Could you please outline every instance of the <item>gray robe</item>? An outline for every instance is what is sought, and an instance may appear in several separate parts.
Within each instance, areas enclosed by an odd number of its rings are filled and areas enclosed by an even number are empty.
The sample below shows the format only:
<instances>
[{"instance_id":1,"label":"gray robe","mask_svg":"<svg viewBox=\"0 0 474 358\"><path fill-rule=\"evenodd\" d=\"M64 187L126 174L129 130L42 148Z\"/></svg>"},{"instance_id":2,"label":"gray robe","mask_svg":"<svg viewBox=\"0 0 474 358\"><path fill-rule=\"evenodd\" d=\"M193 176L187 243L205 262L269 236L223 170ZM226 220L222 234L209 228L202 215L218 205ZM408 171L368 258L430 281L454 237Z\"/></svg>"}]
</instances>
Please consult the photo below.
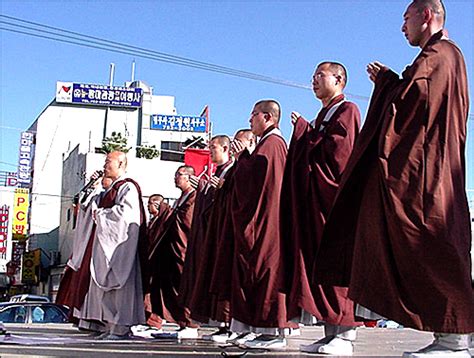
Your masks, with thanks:
<instances>
[{"instance_id":1,"label":"gray robe","mask_svg":"<svg viewBox=\"0 0 474 358\"><path fill-rule=\"evenodd\" d=\"M137 249L140 221L140 203L137 189L132 183L124 182L117 188L117 180L111 188L116 191L113 205L109 208L96 208L96 230L91 262L91 280L89 290L81 311L81 319L96 320L113 325L128 326L145 323L145 318L140 266Z\"/></svg>"}]
</instances>

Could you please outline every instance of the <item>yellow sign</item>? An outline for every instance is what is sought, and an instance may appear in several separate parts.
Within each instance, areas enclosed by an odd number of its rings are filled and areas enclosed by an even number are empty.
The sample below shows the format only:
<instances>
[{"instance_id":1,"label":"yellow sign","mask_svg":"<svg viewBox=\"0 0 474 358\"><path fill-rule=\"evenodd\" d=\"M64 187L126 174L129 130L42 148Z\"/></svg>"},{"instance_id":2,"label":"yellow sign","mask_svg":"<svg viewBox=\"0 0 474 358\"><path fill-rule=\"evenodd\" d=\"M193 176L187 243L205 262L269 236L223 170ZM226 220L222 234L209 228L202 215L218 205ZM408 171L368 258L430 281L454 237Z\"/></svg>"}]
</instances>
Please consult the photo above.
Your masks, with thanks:
<instances>
[{"instance_id":1,"label":"yellow sign","mask_svg":"<svg viewBox=\"0 0 474 358\"><path fill-rule=\"evenodd\" d=\"M28 252L23 253L23 262L22 267L21 282L24 284L35 284L38 282L36 272L36 270L40 263L40 257L41 253L39 249Z\"/></svg>"},{"instance_id":2,"label":"yellow sign","mask_svg":"<svg viewBox=\"0 0 474 358\"><path fill-rule=\"evenodd\" d=\"M13 239L20 240L26 240L27 238L28 219L29 197L29 189L21 188L17 188L14 193L13 214L13 228L12 233Z\"/></svg>"}]
</instances>

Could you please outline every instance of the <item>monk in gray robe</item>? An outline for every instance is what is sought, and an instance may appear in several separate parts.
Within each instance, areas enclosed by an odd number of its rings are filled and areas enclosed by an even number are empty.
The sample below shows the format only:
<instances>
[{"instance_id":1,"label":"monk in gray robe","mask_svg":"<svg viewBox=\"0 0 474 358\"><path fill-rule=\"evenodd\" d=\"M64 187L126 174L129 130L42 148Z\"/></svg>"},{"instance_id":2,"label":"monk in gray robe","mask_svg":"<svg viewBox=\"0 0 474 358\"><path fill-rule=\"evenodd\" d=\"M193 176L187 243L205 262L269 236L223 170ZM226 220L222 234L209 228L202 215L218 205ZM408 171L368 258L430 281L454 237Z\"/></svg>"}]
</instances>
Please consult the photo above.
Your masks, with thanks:
<instances>
[{"instance_id":1,"label":"monk in gray robe","mask_svg":"<svg viewBox=\"0 0 474 358\"><path fill-rule=\"evenodd\" d=\"M377 61L368 65L368 73L375 86L365 123L343 176L339 192L325 229L315 272L317 281L349 286L349 298L372 311L411 328L435 332L434 343L417 352L404 354L408 357L469 357L468 344L469 334L474 332L474 299L470 274L470 252L471 244L470 219L465 189L465 142L469 103L466 68L461 51L448 37L444 29L445 9L440 0L415 0L408 7L404 15L402 30L410 45L420 47L421 51L412 64L406 68L401 77Z\"/></svg>"},{"instance_id":2,"label":"monk in gray robe","mask_svg":"<svg viewBox=\"0 0 474 358\"><path fill-rule=\"evenodd\" d=\"M138 251L140 228L144 222L143 214L144 210L138 184L131 179L125 177L127 162L125 152L113 152L107 155L104 167L104 176L112 179L113 183L99 202L98 206L93 209L93 216L96 226L90 266L91 279L89 289L81 310L81 319L100 322L106 326L106 332L99 338L115 340L128 337L131 326L144 323L145 319L140 265Z\"/></svg>"}]
</instances>

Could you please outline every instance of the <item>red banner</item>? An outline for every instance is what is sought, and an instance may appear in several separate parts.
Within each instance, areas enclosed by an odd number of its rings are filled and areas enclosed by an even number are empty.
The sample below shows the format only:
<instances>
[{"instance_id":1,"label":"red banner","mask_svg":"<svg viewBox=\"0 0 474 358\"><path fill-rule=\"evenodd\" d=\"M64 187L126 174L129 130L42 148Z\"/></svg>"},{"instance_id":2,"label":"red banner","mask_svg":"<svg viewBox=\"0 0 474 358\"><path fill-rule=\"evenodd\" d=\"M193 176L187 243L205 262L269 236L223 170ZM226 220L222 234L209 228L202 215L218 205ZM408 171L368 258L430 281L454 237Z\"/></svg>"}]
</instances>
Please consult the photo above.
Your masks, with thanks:
<instances>
[{"instance_id":1,"label":"red banner","mask_svg":"<svg viewBox=\"0 0 474 358\"><path fill-rule=\"evenodd\" d=\"M203 149L189 148L185 150L184 160L185 164L193 167L195 171L195 175L199 177L206 175L208 177L215 172L215 165L211 161L209 151L208 149Z\"/></svg>"}]
</instances>

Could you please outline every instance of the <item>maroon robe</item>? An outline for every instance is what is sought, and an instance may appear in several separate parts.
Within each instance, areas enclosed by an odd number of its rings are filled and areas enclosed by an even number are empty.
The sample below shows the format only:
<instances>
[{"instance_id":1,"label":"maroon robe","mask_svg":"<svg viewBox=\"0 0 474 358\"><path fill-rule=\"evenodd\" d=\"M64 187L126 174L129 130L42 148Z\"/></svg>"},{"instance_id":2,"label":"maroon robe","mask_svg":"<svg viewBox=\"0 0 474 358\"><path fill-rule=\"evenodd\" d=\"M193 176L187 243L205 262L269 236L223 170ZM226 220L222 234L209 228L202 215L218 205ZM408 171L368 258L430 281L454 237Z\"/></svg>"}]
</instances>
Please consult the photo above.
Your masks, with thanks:
<instances>
[{"instance_id":1,"label":"maroon robe","mask_svg":"<svg viewBox=\"0 0 474 358\"><path fill-rule=\"evenodd\" d=\"M158 215L152 219L148 225L147 229L147 233L148 243L150 250L156 242L156 240L160 237L162 232L164 228L164 224L166 220L171 213L171 207L166 202L161 202L160 205Z\"/></svg>"},{"instance_id":2,"label":"maroon robe","mask_svg":"<svg viewBox=\"0 0 474 358\"><path fill-rule=\"evenodd\" d=\"M251 156L246 150L239 156L234 174L234 188L232 198L232 218L234 229L234 252L232 276L231 309L233 318L243 323L256 327L286 327L285 295L279 292L281 282L280 259L280 193L287 150L285 142L281 136L275 134L271 134L261 139Z\"/></svg>"},{"instance_id":3,"label":"maroon robe","mask_svg":"<svg viewBox=\"0 0 474 358\"><path fill-rule=\"evenodd\" d=\"M231 318L225 310L230 304L230 298L232 283L232 267L233 265L232 258L234 254L234 236L233 232L234 228L231 214L232 194L234 183L234 177L235 165L230 169L226 175L224 185L216 192L215 204L211 215L208 236L214 235L216 239L216 249L215 258L210 279L210 283L209 292L215 297L214 304L221 302L222 309L220 313L224 316L220 319L216 317L218 313L213 308L213 319L226 322Z\"/></svg>"},{"instance_id":4,"label":"maroon robe","mask_svg":"<svg viewBox=\"0 0 474 358\"><path fill-rule=\"evenodd\" d=\"M179 291L181 278L186 255L188 240L191 230L191 225L196 195L196 191L192 190L185 200L181 202L184 194L178 200L180 203L171 213L165 223L163 231L150 252L149 260L151 268L151 286L150 290L151 294L151 303L153 312L164 318L175 322L182 326L193 326L190 319L189 310L180 303L178 295Z\"/></svg>"},{"instance_id":5,"label":"maroon robe","mask_svg":"<svg viewBox=\"0 0 474 358\"><path fill-rule=\"evenodd\" d=\"M218 238L216 234L216 229L218 224L215 220L216 216L212 214L221 209L215 205L221 202L215 202L216 197L221 189L216 189L211 186L205 194L205 201L200 205L200 215L194 214L193 225L199 225L194 236L196 248L192 269L192 289L189 293L188 299L186 305L191 311L192 318L201 322L207 322L210 318L222 322L230 322L228 302L218 302L216 296L210 293L210 287L216 254ZM227 174L232 162L230 161L217 167L215 174L217 177ZM190 256L188 251L186 259L185 270Z\"/></svg>"},{"instance_id":6,"label":"maroon robe","mask_svg":"<svg viewBox=\"0 0 474 358\"><path fill-rule=\"evenodd\" d=\"M206 317L198 315L191 309L190 304L191 297L196 287L196 277L202 256L203 252L203 243L208 224L209 214L212 206L215 188L207 186L208 180L201 179L198 186L192 220L191 233L189 237L187 246L186 257L180 282L179 296L180 302L183 306L190 309L193 319L202 322L206 322Z\"/></svg>"},{"instance_id":7,"label":"maroon robe","mask_svg":"<svg viewBox=\"0 0 474 358\"><path fill-rule=\"evenodd\" d=\"M166 202L161 202L158 215L152 219L147 228L148 247L149 252L153 248L156 242L161 235L164 229L164 224L171 213L171 208ZM147 324L154 327L161 328L161 324L162 320L156 313L154 310L149 297L145 297L145 312L147 320ZM159 293L153 291L155 286L148 284L144 291L155 297ZM148 280L150 280L152 275L151 268L152 265L147 256L147 270L149 273Z\"/></svg>"},{"instance_id":8,"label":"maroon robe","mask_svg":"<svg viewBox=\"0 0 474 358\"><path fill-rule=\"evenodd\" d=\"M320 282L349 286L349 297L373 311L406 326L422 330L451 333L474 333L474 300L470 274L470 259L471 237L468 208L465 190L465 139L469 105L466 71L462 54L458 47L439 32L432 37L412 64L404 71L401 80L392 70L379 73L365 123L343 176L337 198L327 223L317 260L316 279Z\"/></svg>"},{"instance_id":9,"label":"maroon robe","mask_svg":"<svg viewBox=\"0 0 474 358\"><path fill-rule=\"evenodd\" d=\"M316 119L314 127L300 116L295 124L286 164L281 198L282 222L282 237L284 248L287 301L287 312L289 320L300 316L302 308L319 319L331 324L349 326L356 325L353 312L353 303L347 296L347 288L310 284L313 265L322 235L325 223L333 204L340 179L351 153L359 131L360 113L356 105L344 100L344 96L340 95L333 99L329 105L321 110Z\"/></svg>"}]
</instances>

